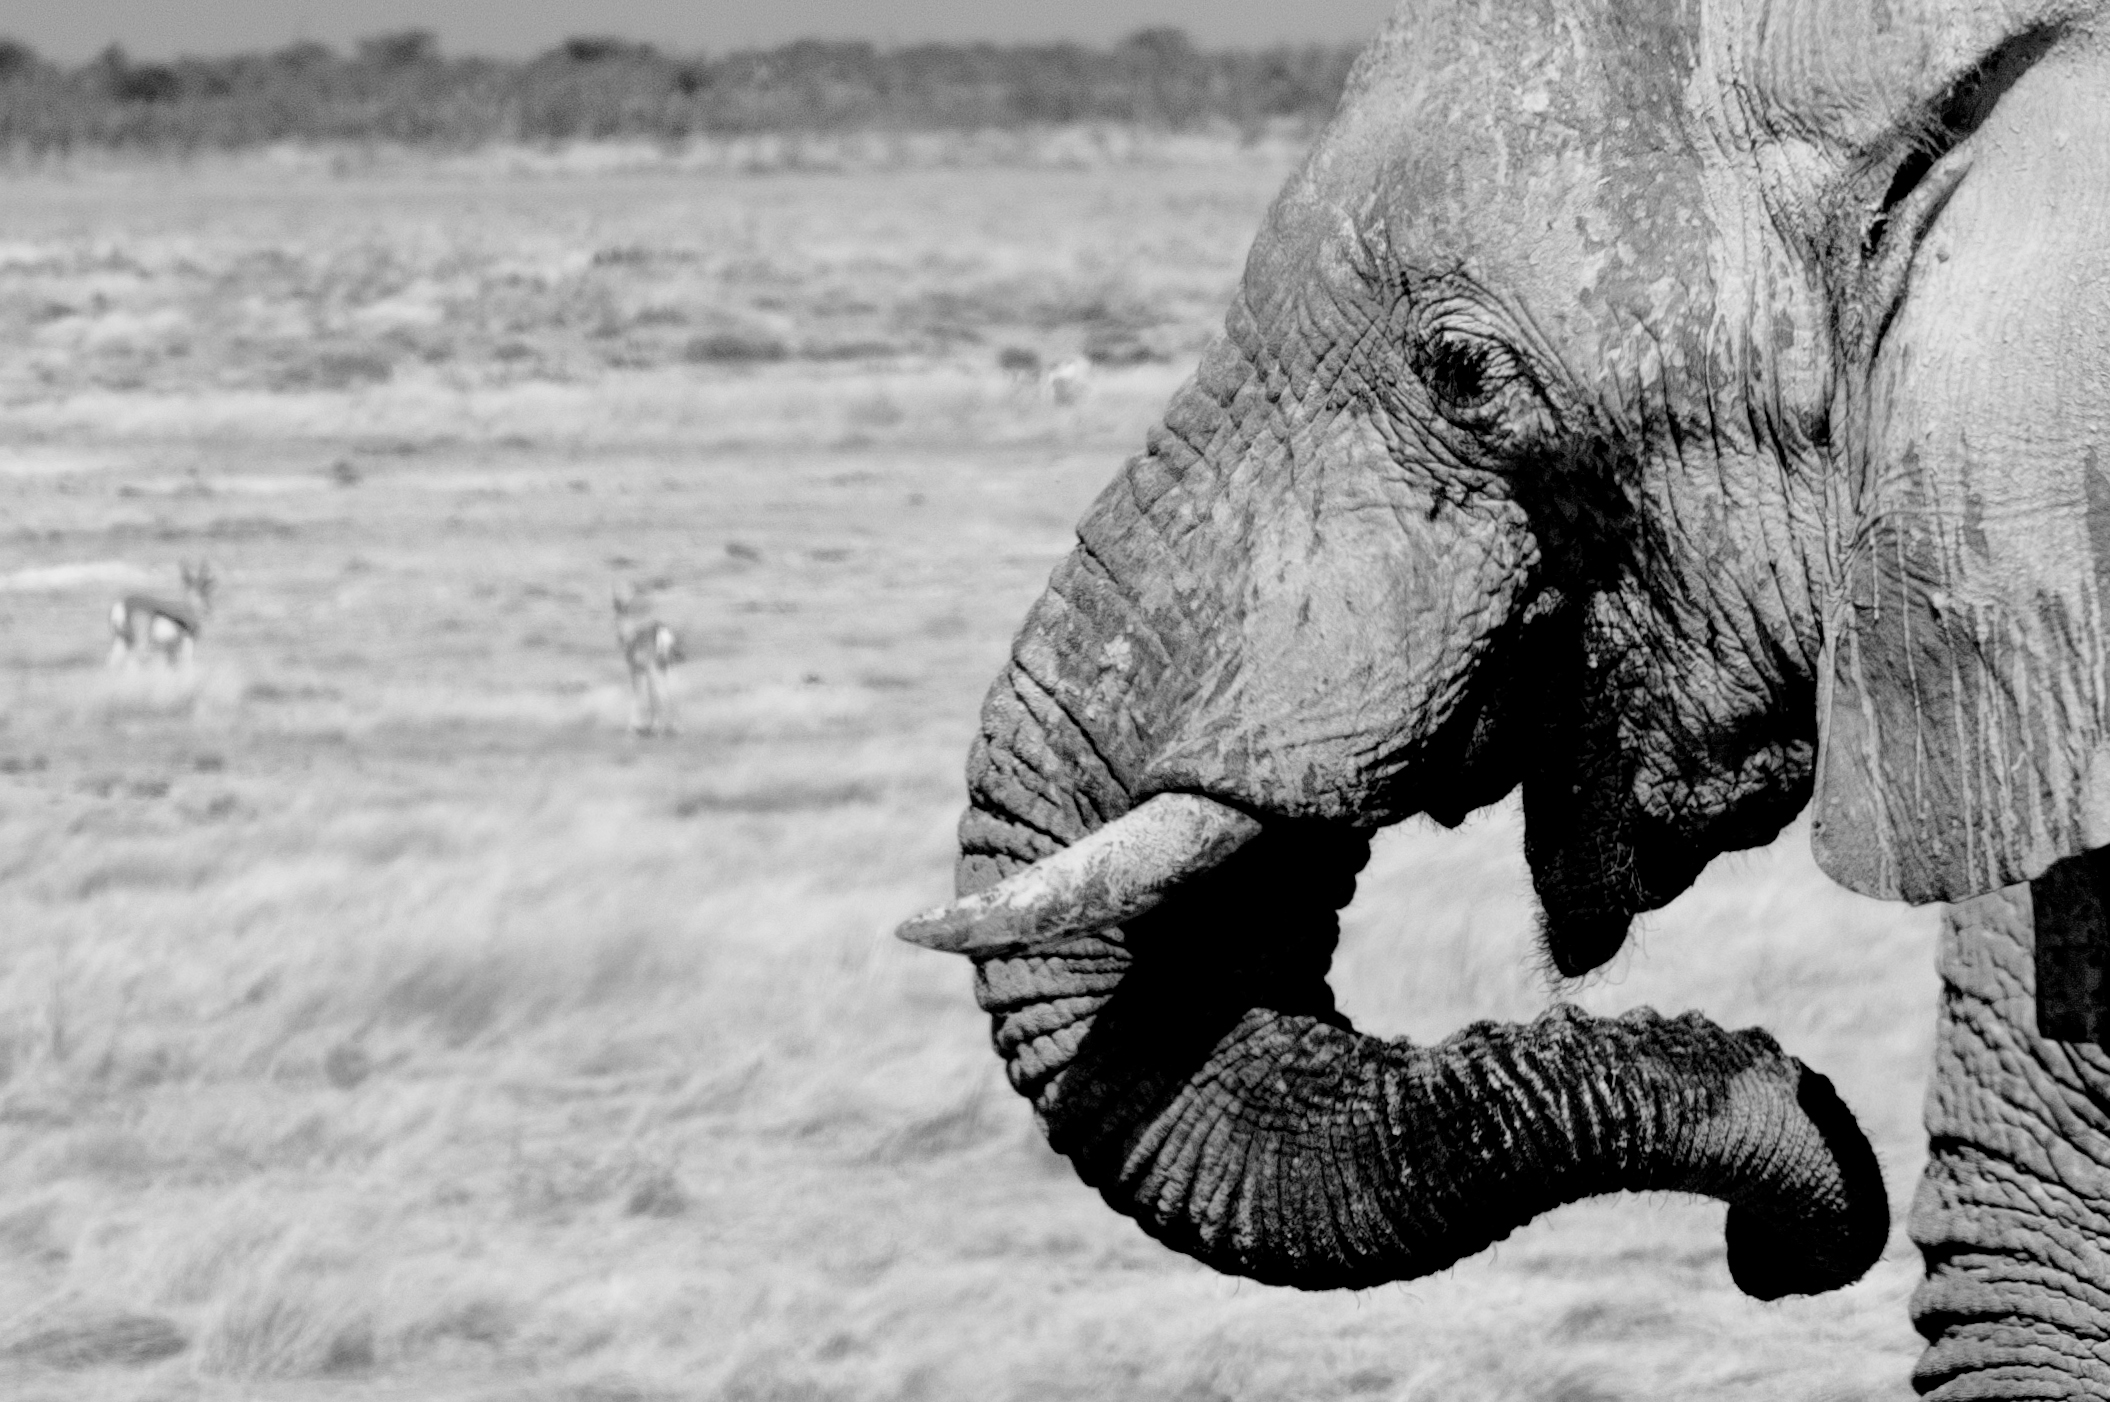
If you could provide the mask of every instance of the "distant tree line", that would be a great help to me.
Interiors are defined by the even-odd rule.
[[[693,136],[854,130],[944,131],[1103,121],[1179,130],[1228,123],[1251,132],[1281,118],[1316,123],[1332,111],[1355,53],[1353,46],[1284,46],[1248,51],[1202,51],[1179,30],[1149,28],[1108,49],[1073,45],[924,44],[882,50],[868,43],[810,41],[719,56],[680,56],[616,38],[583,36],[525,62],[446,56],[429,31],[409,30],[366,39],[347,54],[310,42],[272,52],[137,63],[115,46],[78,68],[50,63],[21,42],[0,38],[0,150],[37,153],[99,148],[170,150],[233,148],[285,141],[376,141],[465,146],[495,141],[630,137],[676,141]]]

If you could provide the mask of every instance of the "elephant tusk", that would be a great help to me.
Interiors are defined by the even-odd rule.
[[[1177,884],[1217,866],[1261,831],[1260,821],[1225,804],[1195,794],[1163,793],[1069,846],[987,888],[909,919],[896,930],[897,938],[923,947],[978,957],[1015,954],[1122,923],[1157,906]]]

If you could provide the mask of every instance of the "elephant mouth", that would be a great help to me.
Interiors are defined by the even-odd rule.
[[[1336,849],[1355,849],[1357,869],[1367,851],[1367,834],[1345,826],[1255,816],[1242,807],[1198,792],[1163,792],[1076,841],[987,887],[910,918],[895,933],[910,944],[978,959],[1019,957],[1126,926],[1177,899],[1228,866],[1267,865],[1277,879],[1263,882],[1272,892],[1305,886],[1304,873],[1252,854],[1281,844],[1256,840],[1294,828],[1307,853],[1315,840]],[[1684,851],[1658,833],[1653,843],[1623,846],[1621,862],[1594,860],[1613,839],[1601,832],[1578,854],[1539,839],[1532,854],[1542,880],[1542,941],[1558,973],[1574,978],[1604,963],[1623,944],[1634,913],[1660,903],[1640,888],[1637,873],[1652,870],[1635,855]],[[1353,879],[1331,904],[1308,892],[1298,903],[1309,917],[1330,915],[1353,896]],[[1700,863],[1690,861],[1659,885],[1674,894],[1689,882]],[[1633,889],[1606,890],[1601,871],[1620,871]],[[1571,869],[1586,866],[1591,875],[1578,877]],[[1160,928],[1170,922],[1161,917],[1147,923]]]
[[[896,936],[914,945],[981,960],[1026,957],[1082,939],[1130,929],[1161,931],[1187,924],[1227,886],[1245,891],[1245,905],[1233,907],[1228,928],[1251,927],[1261,893],[1280,929],[1296,930],[1332,915],[1352,899],[1355,875],[1368,855],[1368,833],[1348,825],[1256,815],[1242,806],[1201,793],[1173,791],[1152,796],[1125,814],[988,886],[912,917],[898,927]],[[1567,869],[1585,864],[1565,848],[1548,857],[1542,838],[1533,854],[1542,880],[1541,938],[1555,969],[1563,978],[1575,978],[1605,962],[1622,945],[1633,915],[1657,902],[1624,888],[1609,892],[1601,877],[1576,877]],[[1627,845],[1619,862],[1597,861],[1591,870],[1619,870],[1633,886],[1647,865],[1636,857],[1671,845],[1658,835],[1655,846]],[[1352,859],[1347,881],[1313,890],[1314,869],[1337,867],[1342,856]],[[1617,839],[1600,831],[1581,856],[1597,857]],[[1684,869],[1663,885],[1681,890],[1693,873]]]
[[[1040,1106],[1057,1149],[1072,1153],[1071,1133],[1090,1133],[1104,1118],[1078,1091],[1099,1076],[1064,1075],[1116,1043],[1134,1053],[1139,1040],[1172,1085],[1185,1079],[1252,1011],[1317,1019],[1347,1032],[1353,1029],[1336,1008],[1328,976],[1338,937],[1338,912],[1350,903],[1370,851],[1370,832],[1347,824],[1253,812],[1225,800],[1189,791],[1168,791],[1147,798],[1130,811],[972,894],[911,918],[895,932],[908,943],[969,957],[977,965],[988,1009],[999,1014],[1012,986],[1025,1004],[1065,992],[1093,1001],[1095,1033],[1054,1061],[1040,1066],[1025,1045],[1010,1048],[1016,1087]],[[1102,971],[1071,987],[1054,969]],[[1057,996],[1066,1013],[1080,1013],[1078,1004]],[[1047,1030],[1038,1017],[1028,1017],[1026,1027]]]

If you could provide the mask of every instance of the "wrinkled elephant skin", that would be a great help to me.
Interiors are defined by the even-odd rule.
[[[1727,1032],[1695,1014],[1596,1019],[1562,1008],[1525,1027],[1478,1023],[1429,1048],[1360,1035],[1337,1011],[1325,974],[1372,830],[1420,813],[1447,823],[1519,789],[1547,956],[1566,975],[1597,967],[1718,853],[1768,842],[1807,805],[1820,864],[1866,894],[1926,902],[1995,893],[2110,839],[2110,4],[1939,0],[1412,0],[1357,64],[1338,113],[1264,221],[1220,338],[1083,522],[988,697],[970,757],[956,904],[910,922],[907,938],[969,956],[1011,1080],[1082,1176],[1156,1237],[1223,1270],[1309,1288],[1364,1285],[1436,1271],[1563,1201],[1630,1188],[1702,1192],[1726,1201],[1729,1270],[1756,1297],[1830,1289],[1860,1276],[1883,1249],[1888,1209],[1873,1154],[1829,1084],[1757,1030]],[[1931,1262],[1917,1317],[1932,1343],[1920,1381],[1947,1398],[2100,1395],[2110,1260],[2099,1248],[2101,1057],[2042,1042],[2029,1019],[2027,923],[2008,894],[1963,907],[1945,960],[1951,988],[1931,1117],[1937,1152],[1913,1227]]]

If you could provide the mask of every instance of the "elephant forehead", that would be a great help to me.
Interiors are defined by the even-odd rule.
[[[1462,270],[1496,294],[1527,308],[1536,327],[1579,363],[1619,357],[1621,345],[1659,347],[1685,323],[1698,333],[1713,321],[1707,298],[1715,230],[1707,161],[1693,109],[1702,72],[1698,4],[1661,2],[1472,7],[1448,30],[1441,14],[1418,7],[1398,18],[1344,110],[1338,155],[1321,177],[1338,183],[1338,208],[1354,223],[1381,222],[1384,242],[1407,269]],[[1377,169],[1376,199],[1353,205],[1357,167]]]

